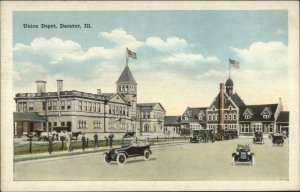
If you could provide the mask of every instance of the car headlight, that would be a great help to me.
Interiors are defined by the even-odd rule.
[[[238,152],[237,150],[236,155],[239,155],[239,151]]]
[[[247,153],[247,155],[250,155],[251,154],[249,150]]]

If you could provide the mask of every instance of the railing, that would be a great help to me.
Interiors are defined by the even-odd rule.
[[[45,141],[46,142],[38,141],[32,141],[28,140],[30,141],[25,141],[17,143],[14,143],[14,154],[16,155],[20,155],[38,153],[47,153],[57,152],[68,151],[66,141],[51,141],[53,142]],[[110,145],[110,141],[105,139],[96,141],[87,139],[86,139],[85,146],[81,140],[73,140],[70,142],[71,150],[77,150],[75,149],[81,150],[89,148],[90,149],[97,149],[105,147],[116,147],[121,145],[122,144],[122,140],[121,139],[115,140],[112,141],[111,146]],[[183,141],[188,140],[187,136],[176,137],[170,136],[160,137],[156,136],[158,137],[150,137],[136,138],[137,140],[141,140],[145,141],[145,140],[152,144],[156,143],[173,142]]]

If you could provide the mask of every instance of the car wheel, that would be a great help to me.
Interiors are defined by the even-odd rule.
[[[254,166],[255,164],[255,156],[253,154],[251,161],[251,165]]]
[[[150,156],[151,154],[149,150],[145,150],[144,153],[144,158],[145,160],[149,160],[150,158]]]
[[[104,157],[104,161],[106,164],[110,164],[112,160],[111,157],[107,154],[105,154]]]
[[[119,153],[117,156],[117,161],[119,165],[124,165],[126,162],[126,155],[123,153]]]

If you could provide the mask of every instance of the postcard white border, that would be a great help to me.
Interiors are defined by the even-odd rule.
[[[198,2],[193,1],[189,2],[170,1],[158,2],[144,1],[140,2],[132,1],[114,1],[110,2],[106,1],[96,2],[60,2],[56,1],[52,2],[38,2],[20,1],[14,2],[6,1],[1,3],[1,183],[2,191],[84,191],[137,190],[144,190],[148,191],[157,190],[174,190],[178,191],[191,190],[300,190],[299,181],[299,14],[299,2],[269,1],[268,2],[242,1],[237,2],[233,1],[219,2],[221,1],[207,2],[202,1]],[[13,73],[12,66],[12,11],[77,11],[118,10],[271,10],[269,9],[288,10],[289,28],[288,58],[289,68],[289,86],[290,126],[289,167],[289,181],[191,181],[187,182],[169,181],[134,181],[130,182],[126,181],[78,181],[74,182],[62,181],[13,181],[13,130],[7,129],[13,125],[13,117],[14,105],[12,89],[12,77]]]

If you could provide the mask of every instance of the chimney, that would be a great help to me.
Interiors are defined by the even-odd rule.
[[[42,80],[38,80],[36,81],[37,87],[37,93],[45,93],[46,91],[46,84],[47,82]]]
[[[100,95],[101,95],[101,89],[97,89],[97,94]]]
[[[224,83],[220,83],[220,89],[219,106],[219,120],[218,133],[221,135],[222,141],[224,137],[224,101],[225,103],[224,95],[224,91],[225,87]]]
[[[57,91],[58,93],[63,91],[63,80],[57,80]]]

